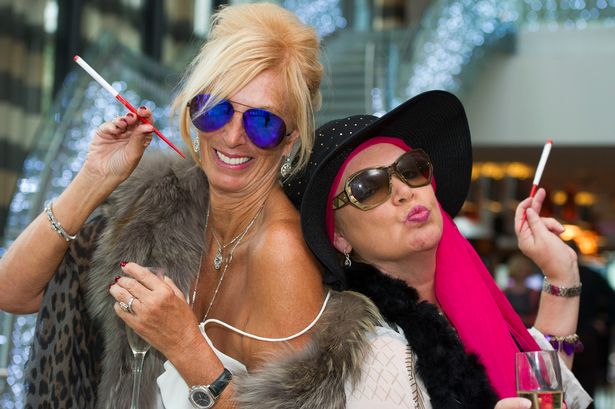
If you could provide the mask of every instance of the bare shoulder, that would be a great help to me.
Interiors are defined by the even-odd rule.
[[[259,277],[268,288],[291,287],[286,290],[293,290],[295,286],[303,287],[321,287],[321,275],[318,264],[303,238],[300,226],[299,214],[294,211],[280,211],[276,208],[276,215],[268,220],[266,225],[255,244],[250,263],[252,268],[259,273]],[[274,282],[279,283],[273,286]]]
[[[305,242],[301,233],[298,213],[291,207],[287,209],[283,207],[275,209],[275,215],[268,218],[265,229],[261,232],[250,253],[250,283],[248,287],[251,299],[255,300],[248,325],[249,329],[256,333],[265,334],[269,337],[282,338],[292,335],[303,329],[314,320],[322,306],[324,298],[324,291],[321,274],[318,264]],[[302,340],[298,339],[296,343],[301,344]]]

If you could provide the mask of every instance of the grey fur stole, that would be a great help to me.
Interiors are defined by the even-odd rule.
[[[97,409],[130,408],[132,381],[132,353],[127,341],[124,324],[113,311],[114,298],[109,295],[108,288],[114,277],[122,274],[119,265],[120,261],[130,261],[146,266],[160,266],[182,291],[188,291],[197,271],[204,242],[204,230],[208,201],[208,185],[203,171],[190,160],[176,161],[158,154],[153,154],[145,157],[130,178],[117,188],[100,210],[108,223],[99,238],[92,260],[86,302],[89,314],[101,330],[104,340],[104,348],[101,379],[98,389]],[[165,358],[154,349],[150,349],[144,363],[139,407],[154,408],[156,400],[156,378],[162,371]]]

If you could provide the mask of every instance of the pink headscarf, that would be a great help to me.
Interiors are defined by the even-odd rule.
[[[491,383],[500,398],[516,396],[515,369],[515,353],[521,351],[531,351],[540,349],[502,292],[498,287],[470,243],[461,234],[451,218],[444,210],[440,208],[443,218],[443,232],[436,252],[435,293],[438,303],[451,324],[456,330],[467,352],[476,354],[485,368]],[[381,143],[390,143],[407,151],[412,149],[400,139],[387,137],[375,137],[358,146],[345,161],[338,172],[328,196],[328,203],[332,202],[346,166],[354,156],[368,147]],[[327,205],[326,221],[329,238],[333,242],[334,221],[333,210]],[[435,192],[435,183],[432,179],[432,185]]]

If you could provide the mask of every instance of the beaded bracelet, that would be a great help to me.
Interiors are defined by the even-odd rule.
[[[548,340],[555,350],[559,351],[563,351],[566,355],[570,356],[577,352],[582,352],[584,349],[583,343],[581,341],[577,333],[565,336],[544,335],[547,340]]]
[[[581,295],[582,283],[575,287],[559,287],[548,282],[546,275],[543,281],[542,291],[552,295],[564,297],[575,297]]]
[[[51,228],[67,242],[75,240],[77,236],[75,235],[69,235],[56,218],[53,212],[52,207],[52,202],[49,202],[48,206],[46,206],[44,210],[50,223],[51,223]]]

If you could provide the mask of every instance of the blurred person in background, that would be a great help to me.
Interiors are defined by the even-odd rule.
[[[504,293],[514,309],[521,318],[525,326],[529,328],[533,326],[535,321],[539,306],[540,296],[540,292],[527,286],[527,278],[531,276],[534,272],[534,263],[527,257],[519,253],[511,256],[507,264],[510,281],[510,285],[504,290]]]
[[[573,371],[587,392],[593,397],[600,386],[606,385],[609,354],[612,341],[611,336],[615,328],[615,292],[604,277],[589,264],[587,259],[580,251],[575,242],[572,240],[567,243],[577,252],[579,261],[579,271],[583,289],[580,300],[579,319],[577,332],[585,347],[584,353],[576,355]]]

